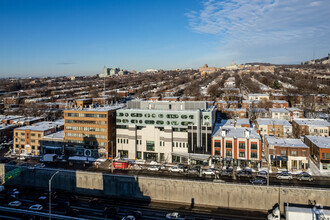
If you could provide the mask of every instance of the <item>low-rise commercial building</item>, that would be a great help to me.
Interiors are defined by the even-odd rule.
[[[320,170],[321,171],[325,171],[330,172],[330,137],[315,136],[307,135],[304,137],[304,141],[307,146],[309,145],[311,158],[313,159]]]
[[[261,94],[257,93],[255,94],[248,94],[248,100],[252,101],[256,100],[260,101],[264,100],[262,101],[268,101],[269,99],[269,95],[267,94]]]
[[[265,136],[264,147],[264,151],[266,156],[271,163],[272,167],[280,168],[284,168],[289,170],[293,170],[308,169],[309,167],[309,147],[305,144],[299,139],[283,139],[277,138],[273,136]]]
[[[260,162],[262,158],[262,144],[260,135],[252,128],[243,128],[228,126],[218,126],[214,131],[212,138],[212,156],[220,157],[223,162],[223,165],[236,165],[244,167],[249,165],[254,166],[260,167]]]

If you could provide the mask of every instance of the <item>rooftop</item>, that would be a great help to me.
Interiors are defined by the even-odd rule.
[[[53,123],[55,122],[40,122],[42,123],[38,123],[30,126],[25,126],[14,129],[17,130],[23,130],[40,131],[46,131],[51,129],[57,126]]]
[[[261,140],[261,138],[259,134],[257,133],[255,129],[251,128],[232,127],[226,126],[221,126],[221,124],[216,124],[214,130],[213,135],[211,136],[220,137],[222,136],[222,131],[225,131],[225,137],[242,138],[247,138],[245,132],[248,132],[249,134],[249,138],[252,139],[256,139]]]
[[[62,130],[57,132],[44,136],[43,139],[64,139],[64,130]]]
[[[299,125],[318,126],[330,126],[330,123],[325,120],[321,119],[310,119],[304,118],[306,119],[295,119],[294,122],[295,122]]]
[[[269,108],[270,113],[271,112],[284,113],[289,113],[289,111],[283,108]]]
[[[318,147],[321,148],[326,148],[330,149],[330,137],[316,136],[308,135],[304,136],[307,138],[314,144]]]
[[[220,126],[221,126],[225,127],[230,126],[234,127],[235,123],[236,120],[236,125],[249,125],[250,127],[250,123],[248,119],[240,118],[238,119],[232,119],[224,120],[226,119],[221,120]]]
[[[86,108],[82,108],[76,107],[78,108],[67,109],[70,111],[85,111],[98,112],[102,112],[116,110],[123,108],[124,106],[123,104],[119,104],[117,105],[106,106],[100,107],[94,107]]]
[[[273,136],[267,136],[266,134],[265,138],[266,139],[269,145],[279,146],[286,147],[295,147],[308,148],[308,146],[299,139],[291,139],[287,138],[285,139],[281,138],[277,138]]]
[[[291,123],[290,124],[287,120],[281,119],[276,119],[264,118],[260,118],[256,120],[259,126],[260,125],[279,125],[288,126],[292,126]]]

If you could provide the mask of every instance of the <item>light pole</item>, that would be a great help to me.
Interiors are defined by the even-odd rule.
[[[61,171],[56,171],[51,177],[49,180],[49,219],[51,220],[51,184],[52,180],[56,174],[57,174]]]

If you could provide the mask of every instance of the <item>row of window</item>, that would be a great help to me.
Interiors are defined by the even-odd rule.
[[[251,143],[251,149],[254,150],[258,150],[258,145],[254,143]],[[215,142],[214,145],[214,147],[219,148],[221,148],[221,142]],[[232,147],[232,143],[230,142],[226,142],[226,148],[227,148],[231,149]],[[245,143],[239,143],[239,149],[245,149],[246,145],[245,147]]]
[[[102,132],[106,132],[106,128],[102,128],[88,127],[80,127],[70,126],[66,126],[66,130],[70,130],[81,131],[87,131]]]
[[[81,117],[85,118],[83,117],[96,118],[106,118],[106,114],[99,114],[83,113],[66,113],[67,114],[64,116],[70,117]]]
[[[130,117],[128,116],[135,117],[143,117],[143,114],[141,113],[130,113],[132,114],[119,112],[117,114],[118,117]],[[179,117],[179,115],[177,114],[166,114],[166,118],[171,119],[178,119]],[[149,114],[151,113],[146,113],[145,112],[144,117],[149,118],[156,118],[156,114],[155,113]],[[194,119],[194,115],[181,115],[181,118],[184,119]],[[158,114],[158,118],[164,118],[164,114]],[[209,119],[209,116],[204,116],[206,117],[208,117],[204,119]]]
[[[166,121],[166,122],[158,120],[159,121],[149,120],[145,120],[144,123],[150,125],[155,125],[153,124],[160,125],[160,126],[165,124],[168,125],[178,126],[179,124],[179,122],[177,121]],[[140,123],[138,124],[143,124],[143,120],[139,120],[133,119],[130,122],[130,123],[135,124]],[[129,123],[129,120],[127,119],[122,119],[124,120],[118,119],[117,118],[117,123]],[[181,122],[181,125],[184,126],[188,126],[189,124],[193,124],[193,122],[189,122],[185,121],[187,122]]]
[[[328,130],[326,129],[322,130],[324,129],[320,129],[320,133],[328,133]],[[317,133],[318,131],[318,129],[310,129],[310,133],[314,133],[312,132]]]
[[[18,137],[19,133],[21,136],[25,136],[25,133],[21,133],[15,132],[15,136]],[[31,136],[34,137],[37,135],[35,133],[31,133]],[[38,134],[39,139],[41,136],[41,134]]]
[[[183,148],[188,147],[188,144],[187,144],[183,142],[172,142],[173,147],[177,147],[178,149],[178,147]],[[154,151],[154,141],[147,141],[146,144],[148,149],[148,144],[151,150],[147,150],[150,151]],[[122,139],[118,138],[117,141],[117,143],[128,144],[128,139]],[[136,144],[138,145],[142,145],[142,140],[138,139],[137,141],[136,139]],[[165,142],[164,141],[160,141],[159,146],[165,146]]]
[[[258,153],[256,152],[251,152],[250,154],[250,158],[256,158],[254,159],[258,158]],[[238,157],[243,158],[247,157],[246,156],[246,152],[239,152],[239,153]],[[226,151],[226,157],[231,157],[233,156],[233,152],[231,151]],[[219,150],[216,150],[214,154],[217,156],[220,156],[221,154]]]
[[[89,124],[102,125],[106,125],[107,123],[107,121],[97,121],[81,120],[70,120],[68,119],[64,122],[71,124]]]
[[[40,150],[42,148],[40,146],[36,146],[32,145],[31,148],[31,149],[35,150],[36,149]],[[25,145],[18,146],[20,145],[16,144],[15,147],[15,148],[20,149],[18,148],[23,149],[25,148]]]
[[[77,133],[66,133],[66,136],[69,137],[80,137],[95,138],[105,139],[108,137],[104,135],[85,134]]]
[[[281,150],[280,154],[282,155],[280,156],[286,156],[288,155],[288,151],[286,150]],[[298,152],[293,150],[291,150],[291,155],[289,156],[298,156]],[[304,149],[302,152],[302,156],[306,156],[306,152]],[[273,153],[273,155],[276,155],[276,151],[274,148]]]

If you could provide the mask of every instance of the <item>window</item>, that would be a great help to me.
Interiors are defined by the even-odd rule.
[[[181,115],[182,120],[183,119],[187,119],[189,117],[186,115]]]
[[[166,117],[170,119],[176,119],[180,117],[176,114],[167,114]]]
[[[194,115],[189,115],[189,119],[194,119]]]
[[[221,146],[221,142],[215,142],[214,145],[215,148],[220,148]]]
[[[154,120],[145,120],[145,124],[154,124],[155,123]]]
[[[239,152],[239,157],[245,157],[245,152]]]
[[[137,151],[136,155],[137,159],[142,159],[142,156],[141,151]]]
[[[120,143],[120,139],[118,139],[117,143]]]
[[[158,116],[159,118],[163,118],[164,117],[163,114],[159,114]]]
[[[287,154],[286,150],[281,150],[281,154],[282,156],[286,156]]]
[[[219,150],[215,150],[214,156],[215,155],[221,156],[220,155],[220,151]]]
[[[302,150],[302,156],[306,156],[306,151],[304,150]]]
[[[322,153],[322,159],[330,159],[330,153]]]
[[[146,141],[146,150],[149,151],[155,151],[155,148],[154,141]]]
[[[251,158],[257,158],[257,152],[251,152]]]
[[[291,151],[291,156],[297,156],[297,151]]]
[[[231,157],[232,155],[232,151],[226,151],[226,155],[227,157]]]
[[[185,143],[183,143],[183,148],[185,148]]]
[[[41,134],[38,134],[39,139],[41,136]]]
[[[258,148],[257,144],[253,143],[251,143],[251,149],[253,150],[257,150]]]
[[[182,147],[182,143],[180,141],[179,145],[180,149]]]
[[[226,144],[226,148],[232,148],[232,143],[231,142],[227,142]]]
[[[156,121],[156,124],[159,125],[163,125],[164,123],[164,121]]]
[[[175,145],[176,145],[177,148],[178,146],[178,142],[177,141]]]
[[[245,143],[239,143],[239,149],[245,149]]]

